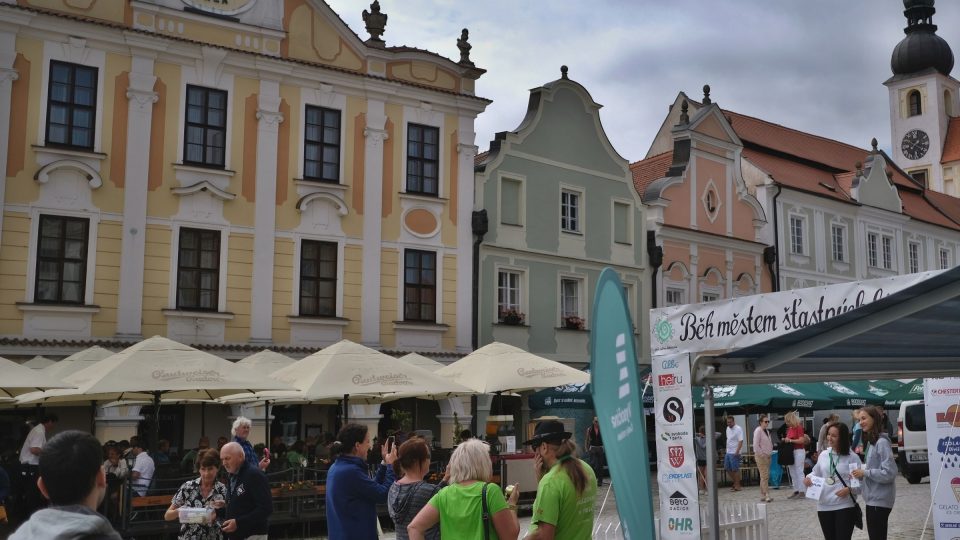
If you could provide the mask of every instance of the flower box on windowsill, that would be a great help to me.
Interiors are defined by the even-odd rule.
[[[500,324],[511,326],[519,326],[523,325],[523,317],[516,315],[508,315],[503,317],[502,317],[499,323]]]
[[[585,328],[578,328],[574,327],[572,328],[568,326],[564,325],[556,328],[558,330],[576,332],[589,332],[589,330]]]

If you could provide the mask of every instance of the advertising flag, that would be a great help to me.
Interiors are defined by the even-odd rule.
[[[960,378],[924,378],[924,397],[930,480],[934,540],[952,540],[960,536]]]
[[[700,538],[700,523],[696,461],[693,443],[693,403],[689,361],[687,353],[653,357],[652,364],[654,391],[658,465],[658,477],[660,500],[660,539],[665,540]]]
[[[641,400],[642,391],[639,382],[634,330],[622,285],[616,271],[605,267],[599,278],[593,308],[594,322],[591,331],[591,393],[605,444],[604,448],[614,490],[624,536],[628,540],[654,540],[654,515],[645,422]]]

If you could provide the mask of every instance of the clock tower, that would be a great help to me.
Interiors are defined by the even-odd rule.
[[[931,190],[958,195],[957,179],[949,174],[945,177],[941,162],[947,133],[951,120],[960,115],[960,83],[950,75],[954,65],[953,53],[946,41],[936,34],[937,26],[932,23],[935,0],[904,0],[904,14],[907,20],[906,36],[894,49],[891,61],[893,76],[884,83],[889,91],[892,138],[892,156],[896,164],[922,182]]]

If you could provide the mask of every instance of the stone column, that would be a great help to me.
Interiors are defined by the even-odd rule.
[[[460,429],[468,429],[472,420],[472,415],[468,414],[463,398],[448,398],[437,401],[441,412],[436,416],[440,423],[441,427],[438,440],[442,448],[449,448],[453,446],[454,438],[457,432],[456,424],[460,423]],[[468,405],[469,400],[465,401]]]
[[[490,415],[494,396],[490,394],[477,395],[477,409],[473,413],[476,420],[476,424],[477,428],[475,436],[486,439],[486,428],[487,420]]]
[[[458,126],[457,157],[458,161],[457,196],[457,258],[456,351],[464,354],[472,351],[473,303],[472,287],[473,283],[473,255],[472,213],[474,204],[474,159],[479,148],[474,144],[475,136],[473,129],[474,117],[460,116]]]
[[[137,433],[137,428],[140,421],[144,420],[144,416],[140,414],[141,405],[119,405],[108,407],[99,406],[96,410],[95,423],[95,436],[100,442],[128,440]]]
[[[368,427],[371,441],[378,435],[379,421],[384,417],[380,412],[380,404],[350,404],[348,411],[348,423],[360,424]]]
[[[158,101],[158,94],[153,91],[156,78],[153,74],[154,57],[136,53],[132,58],[128,89],[126,95],[129,101],[126,144],[125,148],[126,162],[124,173],[124,204],[117,323],[117,332],[119,336],[141,337],[143,290],[143,275],[145,267],[145,251],[149,161],[153,104]]]
[[[284,120],[279,110],[281,99],[279,93],[279,82],[274,80],[261,80],[257,114],[258,130],[256,158],[255,219],[253,273],[252,281],[255,285],[251,291],[251,319],[250,342],[272,344],[272,324],[274,253],[276,220],[276,192],[278,149],[278,132],[280,123]]]
[[[381,298],[380,276],[381,271],[383,171],[383,141],[387,138],[385,105],[382,100],[368,99],[364,134],[365,142],[364,165],[363,222],[362,272],[363,285],[361,295],[361,343],[375,348],[380,346]]]
[[[9,32],[0,32],[0,133],[4,141],[8,141],[10,135],[10,117],[12,102],[12,88],[13,82],[19,79],[19,73],[13,68],[17,53],[15,45],[16,39],[16,34]],[[5,200],[6,175],[8,155],[8,146],[6,142],[0,145],[0,242],[2,242],[3,211]]]

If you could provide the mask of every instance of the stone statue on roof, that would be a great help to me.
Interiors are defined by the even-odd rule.
[[[364,10],[362,16],[366,29],[371,36],[366,43],[372,45],[381,46],[385,43],[381,36],[385,31],[385,26],[389,15],[382,13],[378,0],[375,0],[370,6],[370,11]]]
[[[469,55],[472,45],[468,42],[469,36],[468,29],[464,28],[462,31],[461,36],[457,41],[457,46],[460,51],[460,65],[474,66],[474,63],[470,60]]]

